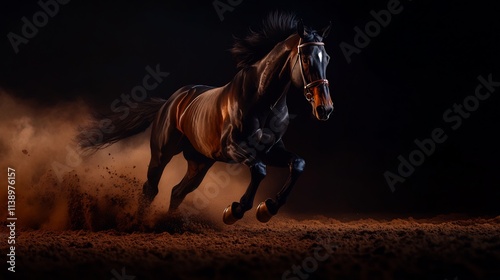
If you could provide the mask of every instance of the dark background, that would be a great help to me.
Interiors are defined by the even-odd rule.
[[[83,99],[100,110],[107,109],[113,100],[142,82],[146,65],[161,64],[161,69],[171,74],[151,95],[167,97],[179,87],[189,84],[225,85],[236,72],[235,64],[229,52],[234,36],[244,37],[249,27],[257,28],[264,14],[279,9],[296,12],[307,24],[319,29],[331,20],[334,27],[326,41],[326,49],[332,58],[328,71],[335,110],[329,122],[319,122],[312,118],[310,107],[300,93],[289,96],[289,109],[296,115],[284,139],[288,148],[303,156],[307,162],[307,169],[290,198],[286,209],[291,211],[334,215],[383,213],[421,215],[446,213],[499,214],[500,185],[499,158],[499,87],[455,132],[443,121],[442,114],[455,103],[462,103],[465,97],[473,94],[480,75],[486,77],[491,73],[494,81],[500,81],[500,23],[497,7],[492,4],[452,1],[400,1],[404,9],[359,53],[351,56],[352,62],[348,64],[339,46],[342,41],[353,45],[354,26],[362,28],[373,19],[369,11],[386,9],[388,1],[244,1],[231,12],[224,12],[224,20],[220,21],[211,1],[138,1],[105,3],[74,0],[61,7],[59,13],[15,54],[7,38],[8,31],[20,34],[23,16],[30,18],[40,9],[36,1],[3,1],[0,7],[1,33],[1,53],[0,86],[22,98],[35,99],[40,106],[53,106],[59,102]],[[414,139],[428,138],[435,127],[443,127],[449,137],[405,182],[396,184],[396,191],[392,193],[383,176],[386,170],[396,172],[399,154],[406,157],[415,148]]]

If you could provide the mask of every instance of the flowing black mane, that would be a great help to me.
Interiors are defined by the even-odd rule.
[[[263,57],[278,43],[284,40],[296,31],[297,21],[298,21],[296,15],[292,13],[279,12],[275,12],[270,14],[263,20],[261,29],[257,31],[250,30],[249,34],[244,39],[236,38],[231,51],[232,54],[236,60],[238,68],[243,68],[251,65]]]

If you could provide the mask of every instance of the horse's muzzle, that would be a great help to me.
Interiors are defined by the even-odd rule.
[[[318,120],[322,120],[324,121],[328,120],[330,115],[333,111],[333,106],[329,105],[321,105],[316,107],[316,118],[317,116]]]

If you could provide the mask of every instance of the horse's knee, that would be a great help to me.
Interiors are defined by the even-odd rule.
[[[251,171],[252,179],[259,180],[260,180],[264,179],[267,174],[267,169],[265,164],[260,162],[258,162],[252,166]]]
[[[292,159],[290,164],[290,168],[293,173],[299,174],[303,172],[305,167],[305,160],[297,156]]]

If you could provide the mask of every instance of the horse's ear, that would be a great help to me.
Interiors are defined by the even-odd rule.
[[[321,35],[324,40],[327,36],[328,36],[332,26],[332,22],[330,21],[328,25],[329,26],[324,27],[321,31],[320,33],[323,34]]]
[[[302,19],[300,19],[299,21],[298,19],[297,26],[297,32],[299,36],[303,39],[304,39],[307,34],[307,33],[304,26]]]

